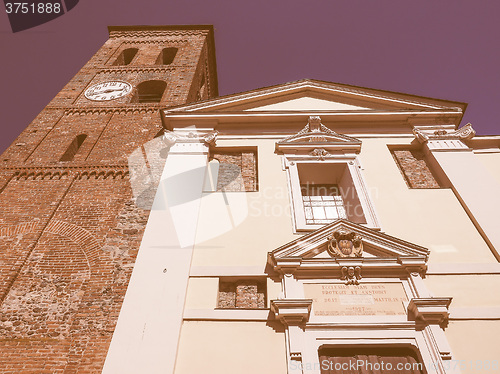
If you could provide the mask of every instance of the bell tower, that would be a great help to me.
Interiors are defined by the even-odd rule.
[[[132,153],[163,132],[159,110],[163,108],[212,98],[218,95],[213,28],[209,26],[109,26],[109,39],[20,135],[0,157],[0,316],[0,370],[19,371],[28,365],[33,372],[79,370],[94,372],[102,369],[150,210],[136,204],[131,188],[128,159]]]

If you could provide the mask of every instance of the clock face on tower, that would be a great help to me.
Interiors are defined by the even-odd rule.
[[[85,92],[85,97],[90,100],[99,101],[107,101],[115,99],[126,95],[132,91],[132,86],[128,83],[120,81],[109,81],[107,82],[99,83],[92,86],[88,88]]]

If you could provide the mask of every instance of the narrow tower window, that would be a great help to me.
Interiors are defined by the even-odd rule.
[[[140,83],[137,87],[136,93],[130,102],[143,103],[151,103],[160,102],[162,98],[164,91],[166,87],[166,83],[164,81],[154,80],[150,80],[152,81],[147,81]]]
[[[168,48],[164,48],[159,55],[156,64],[161,65],[169,65],[173,62],[178,50],[178,48],[172,47]]]
[[[86,134],[81,134],[77,136],[76,136],[60,159],[60,161],[72,161],[74,157],[83,143],[87,136]]]
[[[113,65],[117,66],[118,65],[129,65],[132,61],[136,54],[137,54],[138,50],[137,48],[130,48],[123,50],[113,64]]]

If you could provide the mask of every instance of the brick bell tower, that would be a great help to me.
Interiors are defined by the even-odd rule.
[[[218,96],[213,28],[209,26],[125,26],[109,28],[109,39],[92,58],[45,108],[2,155],[0,164],[0,373],[25,372],[101,372],[149,213],[147,209],[136,205],[129,178],[128,156],[163,131],[159,109]]]

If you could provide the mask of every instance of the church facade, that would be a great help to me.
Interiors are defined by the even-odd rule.
[[[296,374],[351,373],[500,373],[500,359],[494,338],[500,331],[500,235],[498,231],[500,203],[500,136],[478,136],[470,124],[459,127],[467,104],[308,79],[218,98],[213,29],[205,26],[164,27],[111,27],[109,40],[3,155],[0,173],[2,303],[0,372],[157,373],[285,373]]]

